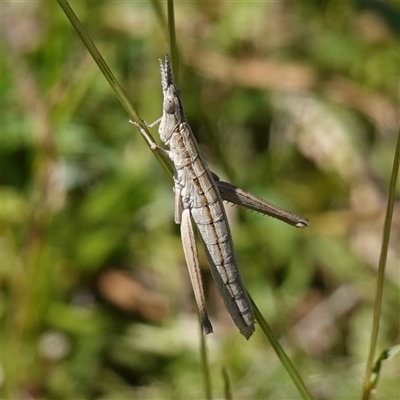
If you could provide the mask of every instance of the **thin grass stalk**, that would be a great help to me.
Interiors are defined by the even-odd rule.
[[[202,331],[202,326],[199,318],[200,346],[200,350],[202,370],[203,379],[205,395],[206,400],[212,400],[212,391],[210,375],[210,370],[208,360],[206,341],[206,338]]]
[[[369,352],[364,379],[363,392],[363,400],[369,399],[371,392],[374,387],[375,380],[371,378],[376,350],[381,315],[383,294],[385,273],[390,237],[395,195],[400,163],[400,128],[398,134],[396,148],[394,157],[393,166],[389,188],[389,195],[384,225],[382,244],[379,261],[378,276],[374,306],[373,324],[372,328]]]
[[[177,87],[180,87],[179,57],[176,39],[175,21],[174,14],[174,0],[168,0],[168,25],[169,35],[170,51],[173,73],[174,71],[174,79],[176,83]]]
[[[132,105],[116,78],[113,74],[102,56],[89,36],[84,29],[78,18],[66,0],[57,0],[60,6],[75,29],[101,71],[113,90],[116,94],[119,101],[126,111],[130,119],[138,123],[146,132],[153,141],[154,140],[146,125],[143,122]],[[173,176],[173,170],[171,166],[160,154],[153,150],[153,153],[171,180]],[[146,144],[150,147],[148,143]]]
[[[282,347],[279,342],[274,335],[270,327],[260,312],[250,295],[249,296],[254,311],[256,320],[275,352],[278,357],[294,383],[298,390],[304,400],[311,400],[312,397],[305,384]]]

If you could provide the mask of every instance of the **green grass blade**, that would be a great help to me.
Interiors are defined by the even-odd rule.
[[[200,348],[201,356],[202,370],[204,386],[205,394],[205,399],[207,400],[211,400],[212,398],[212,393],[210,375],[210,371],[207,354],[206,338],[202,331],[202,327],[199,318],[200,338]]]
[[[388,360],[400,353],[400,345],[395,345],[383,351],[378,358],[378,359],[372,369],[372,372],[370,376],[370,384],[372,389],[375,388],[378,382],[380,376],[380,372],[382,363],[384,360]]]
[[[293,382],[297,388],[303,399],[309,400],[313,398],[312,397],[305,385],[299,374],[284,351],[279,342],[274,335],[270,327],[260,312],[250,295],[249,295],[255,315],[256,319],[261,329],[266,337],[291,378]]]
[[[179,57],[176,39],[175,23],[174,10],[174,4],[173,0],[168,0],[168,28],[169,32],[170,52],[172,63],[172,67],[174,75],[174,80],[178,88],[180,86]]]
[[[363,395],[363,399],[365,400],[369,399],[371,392],[377,380],[373,378],[373,368],[377,342],[381,314],[383,293],[384,281],[386,265],[391,229],[393,214],[395,195],[400,163],[400,128],[398,134],[389,189],[389,195],[384,225],[382,244],[379,261],[378,276],[374,308],[373,325],[371,335],[371,339],[369,353],[364,380]]]
[[[117,96],[121,104],[126,111],[130,119],[138,123],[146,132],[154,142],[154,139],[134,108],[120,85],[95,45],[83,27],[78,18],[66,0],[56,0],[59,4],[75,29],[106,79]],[[173,171],[171,166],[158,152],[153,152],[157,159],[172,180]]]

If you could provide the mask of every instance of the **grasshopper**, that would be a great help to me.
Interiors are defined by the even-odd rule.
[[[214,281],[229,313],[240,333],[248,339],[254,331],[254,313],[239,270],[234,250],[230,229],[224,207],[223,200],[266,214],[299,228],[308,226],[307,219],[277,207],[229,183],[221,181],[217,175],[210,171],[185,116],[179,92],[174,83],[169,57],[165,55],[165,62],[160,61],[162,89],[163,93],[163,113],[161,118],[151,124],[145,124],[150,128],[159,123],[159,135],[161,140],[170,150],[165,150],[156,144],[139,124],[132,122],[148,142],[152,150],[156,150],[170,159],[174,165],[175,222],[180,225],[183,248],[200,317],[203,333],[207,334],[213,331],[208,315],[203,288],[192,221],[193,220],[201,237]]]

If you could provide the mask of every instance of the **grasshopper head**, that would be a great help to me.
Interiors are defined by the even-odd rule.
[[[163,114],[159,128],[159,133],[161,140],[165,143],[168,141],[180,123],[186,120],[184,114],[180,98],[179,91],[174,84],[170,60],[168,54],[166,54],[164,63],[160,59],[161,79],[163,94]]]

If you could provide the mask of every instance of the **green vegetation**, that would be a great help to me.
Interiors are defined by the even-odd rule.
[[[202,349],[194,299],[187,274],[178,228],[173,221],[174,200],[169,178],[135,128],[113,92],[57,2],[10,2],[2,4],[1,241],[1,284],[2,350],[0,380],[3,399],[202,399],[207,397],[242,399],[296,399],[302,396],[261,330],[262,323],[248,342],[234,328],[214,286],[203,251],[199,248],[214,334],[207,336]],[[380,371],[375,398],[396,399],[400,390],[398,345],[400,325],[399,316],[399,189],[391,185],[395,210],[384,277],[382,310],[375,301],[381,246],[389,236],[382,237],[399,124],[399,43],[400,9],[396,1],[216,2],[176,2],[175,9],[176,52],[172,52],[187,117],[211,168],[223,178],[271,202],[310,218],[310,228],[298,230],[275,220],[227,205],[237,255],[248,291],[314,399],[361,399],[370,344],[374,307],[380,322],[374,373]],[[171,50],[168,29],[173,30],[163,2],[96,2],[72,2],[72,7],[141,119],[151,122],[160,116],[162,104],[158,59]],[[212,386],[206,390],[203,376],[209,374]],[[209,361],[204,367],[201,360],[206,352]]]

